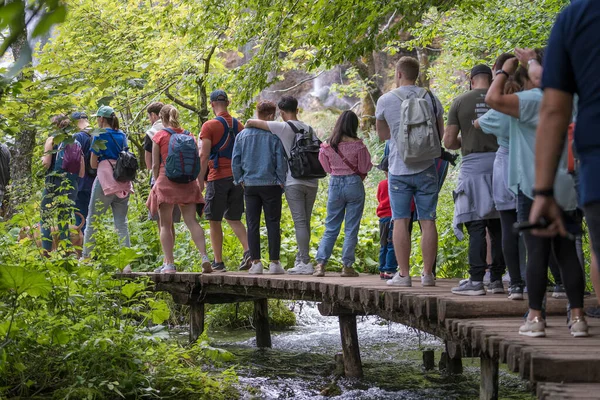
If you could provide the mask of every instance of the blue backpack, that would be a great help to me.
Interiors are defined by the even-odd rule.
[[[170,180],[177,183],[188,183],[194,181],[198,177],[200,170],[200,161],[198,147],[194,139],[186,129],[183,133],[178,133],[169,128],[164,128],[170,135],[168,154],[165,165],[166,176]]]
[[[211,149],[209,160],[212,160],[214,169],[218,169],[218,158],[227,158],[231,160],[236,136],[238,132],[238,121],[233,117],[232,123],[232,127],[229,127],[225,119],[221,116],[214,118],[221,122],[224,127],[224,133],[220,141],[215,145]]]

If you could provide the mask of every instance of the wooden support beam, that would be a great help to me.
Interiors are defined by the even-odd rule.
[[[425,350],[421,353],[423,353],[423,366],[426,371],[434,370],[435,366],[435,354],[434,350]]]
[[[447,361],[447,370],[448,374],[453,374],[455,375],[463,373],[462,354],[462,349],[459,343],[450,341],[446,341],[446,351],[448,356]]]
[[[355,311],[341,305],[337,303],[330,303],[322,302],[317,305],[319,311],[322,316],[330,316],[351,315],[355,316],[358,315],[366,315],[365,311]]]
[[[481,363],[481,373],[480,396],[480,400],[498,400],[498,382],[499,364],[498,359],[483,355],[480,357]]]
[[[254,316],[253,321],[256,332],[256,341],[257,347],[262,348],[271,348],[272,346],[268,315],[268,299],[265,298],[261,299],[254,300]]]
[[[194,303],[189,306],[189,314],[190,322],[189,337],[190,343],[196,342],[204,330],[205,316],[205,310],[204,303]]]
[[[357,327],[356,316],[352,315],[339,315],[339,321],[344,362],[344,372],[346,377],[355,378],[363,378],[363,373],[360,355],[357,331]]]

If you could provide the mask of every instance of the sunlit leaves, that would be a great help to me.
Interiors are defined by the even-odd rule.
[[[47,295],[52,288],[51,284],[43,273],[28,270],[20,266],[12,265],[0,265],[0,290],[5,290],[13,293],[18,296],[25,293],[33,297],[42,296]]]

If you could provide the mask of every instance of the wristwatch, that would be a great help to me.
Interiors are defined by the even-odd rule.
[[[496,71],[496,76],[501,75],[499,74],[504,74],[507,78],[511,76],[505,71],[501,69]]]
[[[553,197],[554,195],[554,189],[552,188],[548,189],[543,189],[541,190],[533,189],[532,193],[534,197],[540,196],[541,197]]]
[[[532,58],[530,59],[529,59],[527,63],[528,67],[530,66],[532,62],[540,63],[539,62],[536,58]]]

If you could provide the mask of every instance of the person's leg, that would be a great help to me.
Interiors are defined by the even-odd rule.
[[[77,211],[82,215],[80,216],[76,214],[76,221],[75,223],[78,227],[81,223],[82,219],[81,216],[86,219],[88,212],[89,208],[89,204],[91,196],[91,190],[86,190],[84,191],[78,191],[77,196],[75,207]],[[82,231],[85,231],[87,221],[85,221],[82,227]]]
[[[563,284],[563,280],[561,274],[561,270],[556,259],[552,256],[549,261],[549,268],[554,280],[555,285],[561,285]]]
[[[411,205],[416,190],[414,175],[398,175],[388,174],[390,203],[392,210],[392,219],[394,224],[393,235],[393,244],[399,271],[398,273],[400,277],[410,277],[411,233],[409,227],[412,218]]]
[[[330,184],[328,192],[327,213],[325,224],[325,230],[318,248],[316,259],[317,262],[322,265],[326,265],[332,253],[336,241],[340,231],[341,225],[343,221],[345,213],[345,202],[341,194],[342,188],[341,184],[335,176],[330,177]]]
[[[262,209],[262,200],[260,194],[260,187],[247,186],[244,193],[245,201],[247,233],[247,238],[249,246],[251,258],[254,262],[260,261],[261,257],[260,246],[260,221]]]
[[[40,236],[42,248],[45,255],[52,250],[52,240],[51,229],[53,222],[52,214],[53,212],[53,201],[54,195],[52,191],[45,187],[42,194],[42,198],[40,208],[40,230],[41,236]]]
[[[360,222],[364,211],[365,197],[364,185],[357,175],[355,179],[347,179],[348,183],[342,187],[343,195],[346,202],[345,229],[345,233],[342,254],[342,264],[347,267],[352,267],[355,261],[355,252],[358,241],[358,235],[360,227]]]
[[[240,242],[245,253],[249,249],[246,229],[241,220],[244,210],[244,188],[240,185],[233,185],[233,178],[228,182],[227,203],[227,208],[224,214],[224,217],[234,232],[234,233]]]
[[[296,257],[296,262],[308,263],[310,260],[309,254],[310,236],[310,214],[307,214],[307,202],[308,198],[306,189],[310,189],[303,185],[293,185],[285,188],[286,199],[293,219],[298,251]]]
[[[438,235],[435,220],[421,220],[420,222],[422,231],[421,246],[423,257],[423,275],[431,275],[433,272],[433,267],[437,256],[438,244]]]
[[[484,277],[487,266],[486,256],[487,252],[486,229],[486,221],[482,220],[478,221],[473,221],[465,223],[465,225],[469,234],[469,240],[468,257],[470,269],[469,268],[470,280],[477,282],[482,282]]]
[[[207,182],[205,194],[205,207],[204,209],[205,217],[209,222],[211,245],[216,263],[222,262],[223,233],[222,226],[222,222],[226,206],[226,200],[227,192],[223,180],[216,180]]]
[[[589,204],[584,207],[584,212],[590,236],[590,241],[597,260],[600,260],[600,202],[598,202]]]
[[[487,229],[491,244],[491,256],[492,260],[491,267],[491,281],[502,281],[502,277],[506,270],[506,263],[503,255],[502,238],[502,228],[500,219],[489,219],[487,222]]]
[[[594,252],[592,250],[591,255],[590,276],[596,297],[600,306],[600,272],[599,268],[598,261]]]
[[[438,177],[436,168],[433,164],[431,167],[420,173],[415,175],[414,180],[414,189],[415,187],[414,197],[417,213],[422,231],[421,246],[423,258],[423,275],[428,277],[432,275],[433,267],[437,256],[438,244],[438,236],[436,224],[436,212],[438,200]]]
[[[546,292],[547,282],[548,263],[550,258],[551,246],[551,239],[534,236],[530,233],[525,233],[524,236],[528,254],[527,273],[527,282],[529,303],[530,313],[530,319],[537,317],[541,318],[542,304]]]
[[[207,256],[205,236],[204,231],[198,222],[196,218],[196,204],[187,204],[179,206],[181,210],[181,214],[186,225],[190,232],[192,239],[201,255],[202,256]],[[173,226],[173,222],[171,220],[171,226]]]
[[[86,229],[84,234],[83,257],[85,258],[89,257],[93,249],[95,239],[94,241],[95,225],[97,216],[104,214],[110,205],[108,198],[104,194],[98,179],[96,179],[93,184],[89,206],[88,210],[87,223]]]
[[[388,239],[390,223],[391,218],[389,217],[379,218],[380,245],[379,260],[379,268],[380,273],[385,272],[387,263],[388,243]]]
[[[393,245],[400,275],[405,277],[410,275],[410,268],[411,238],[408,228],[410,222],[410,218],[406,218],[402,219],[394,219],[393,240]]]
[[[511,281],[511,286],[522,285],[523,281],[521,278],[519,245],[520,239],[519,234],[513,231],[513,227],[517,220],[517,215],[516,210],[504,210],[499,212],[500,214],[501,229],[502,233],[502,249],[506,265],[507,265]]]
[[[267,231],[269,250],[270,262],[280,261],[281,241],[281,224],[282,202],[282,188],[278,186],[267,186],[263,188],[261,196],[262,196],[263,206]]]
[[[390,221],[389,226],[389,231],[387,237],[387,245],[386,268],[386,272],[393,274],[397,273],[398,268],[398,264],[396,258],[394,247],[393,238],[393,233],[394,225],[393,221]]]
[[[160,240],[164,255],[164,265],[174,265],[174,256],[173,252],[174,244],[174,237],[172,234],[170,227],[173,224],[172,219],[173,209],[175,205],[171,204],[163,203],[159,205],[159,221],[161,225],[160,234]]]
[[[116,229],[119,236],[119,240],[121,245],[125,247],[130,247],[130,239],[128,227],[128,221],[127,217],[128,209],[128,204],[130,196],[124,198],[120,198],[113,194],[111,202],[111,206],[113,213],[113,218]],[[171,225],[162,225],[167,227],[172,235],[172,231],[170,227],[173,223],[171,218]]]
[[[569,303],[572,317],[579,317],[583,316],[583,303],[585,284],[584,274],[578,259],[576,246],[574,241],[561,237],[557,237],[553,239],[554,253],[558,265],[560,269]]]

